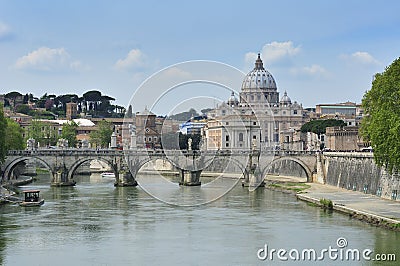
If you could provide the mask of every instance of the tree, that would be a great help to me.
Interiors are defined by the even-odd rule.
[[[39,108],[45,108],[45,103],[48,98],[48,96],[46,92],[36,103],[36,106]]]
[[[73,121],[70,122],[72,123],[65,123],[62,128],[61,137],[62,138],[68,140],[68,143],[69,147],[76,147],[77,141],[76,137],[77,133],[76,132],[78,125]]]
[[[325,134],[326,132],[326,127],[330,127],[337,126],[341,127],[346,126],[346,123],[342,120],[330,119],[327,119],[323,120],[313,120],[304,124],[301,128],[301,132],[305,133],[308,132],[312,132],[319,135],[321,134]]]
[[[215,109],[211,108],[204,108],[206,109],[202,109],[201,112],[204,116],[205,115],[209,112]]]
[[[24,104],[20,104],[22,105],[18,105],[15,110],[18,113],[27,114],[25,115],[30,115],[31,110],[28,105]]]
[[[192,108],[188,111],[187,111],[173,115],[172,114],[169,118],[180,121],[187,121],[193,117],[198,116],[200,116],[199,115],[195,109]]]
[[[14,110],[16,106],[16,102],[19,97],[22,97],[22,94],[18,92],[14,91],[9,93],[8,92],[5,96],[5,99],[11,100],[12,104],[12,108],[14,108]]]
[[[90,133],[90,142],[96,146],[96,147],[107,148],[111,140],[111,136],[113,132],[113,130],[112,123],[108,122],[109,121],[101,120],[97,125],[97,130]]]
[[[4,161],[6,154],[6,148],[5,144],[6,138],[5,138],[7,123],[5,117],[4,118],[3,106],[4,105],[0,104],[0,163],[4,162]]]
[[[52,99],[47,99],[45,102],[44,106],[47,111],[51,110],[51,109],[54,105],[54,100]]]
[[[380,166],[384,166],[391,173],[395,170],[400,170],[400,58],[397,58],[390,66],[386,68],[384,72],[376,74],[372,84],[372,88],[365,93],[362,102],[362,106],[366,115],[361,122],[361,133],[364,139],[371,142],[374,153],[375,162]]]
[[[6,118],[7,126],[6,125],[5,142],[5,147],[6,151],[11,150],[23,150],[25,145],[23,137],[23,130],[18,123],[13,120],[9,118]]]
[[[133,116],[133,114],[132,105],[129,105],[126,115],[126,118],[132,118]]]
[[[37,143],[41,144],[41,146],[52,146],[56,144],[58,137],[58,129],[55,129],[52,125],[45,123],[41,121],[33,120],[27,131],[27,137],[35,139]]]

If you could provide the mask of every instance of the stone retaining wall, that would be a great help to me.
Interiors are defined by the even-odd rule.
[[[373,194],[387,199],[400,200],[400,178],[398,172],[390,175],[384,169],[377,166],[374,161],[372,153],[348,153],[330,152],[323,155],[325,174],[325,180],[327,184],[351,190],[358,191],[368,194]]]

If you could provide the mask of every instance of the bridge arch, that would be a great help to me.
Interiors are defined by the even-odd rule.
[[[135,177],[136,175],[145,164],[160,159],[168,161],[172,166],[178,169],[181,169],[179,165],[170,158],[167,156],[145,156],[141,157],[134,157],[128,161],[129,168],[133,176]],[[228,158],[229,162],[235,164],[240,170],[242,175],[243,174],[244,176],[246,165],[243,164],[242,160],[240,160],[234,157],[235,156],[226,155],[226,158],[225,156],[221,158],[222,157],[217,156],[217,159]],[[203,170],[207,168],[211,163],[211,162],[216,160],[214,156],[210,156],[200,163],[207,166],[205,167],[199,167],[198,170]]]
[[[244,176],[245,172],[248,158],[246,160],[244,165],[243,160],[238,160],[240,159],[235,158],[235,156],[227,155],[224,156],[220,156],[214,157],[209,158],[204,161],[204,164],[207,165],[203,170],[210,166],[212,162],[213,162],[217,159],[218,160],[228,159],[230,164],[231,163],[232,163],[236,165],[240,170],[242,175],[243,174]],[[225,171],[226,169],[227,168],[223,169]]]
[[[68,176],[68,180],[70,180],[72,179],[75,172],[78,168],[80,166],[84,163],[90,161],[94,160],[98,160],[103,162],[110,166],[116,177],[118,173],[118,171],[115,165],[112,160],[109,160],[102,157],[83,157],[85,158],[81,158],[76,161],[69,167]]]
[[[310,168],[308,167],[306,163],[299,159],[294,157],[284,156],[285,157],[280,157],[275,159],[262,169],[262,172],[264,179],[267,174],[268,174],[268,169],[269,171],[274,164],[275,164],[286,160],[295,162],[296,163],[303,169],[305,173],[307,178],[307,182],[311,182],[312,178],[312,172]]]
[[[5,165],[3,174],[1,177],[0,183],[10,180],[11,174],[14,169],[19,163],[29,160],[36,160],[40,162],[53,174],[54,171],[53,170],[47,162],[39,157],[33,156],[24,156],[16,158],[10,162],[6,165]]]
[[[177,167],[176,163],[175,163],[167,157],[163,156],[140,156],[138,157],[129,158],[128,161],[128,167],[133,177],[136,177],[137,173],[142,169],[144,165],[150,162],[156,161],[156,160],[160,159],[168,161],[169,163],[175,167]]]

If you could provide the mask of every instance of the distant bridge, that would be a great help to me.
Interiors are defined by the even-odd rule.
[[[5,161],[2,166],[1,171],[1,183],[6,183],[16,178],[14,171],[17,165],[26,161],[35,160],[42,163],[49,171],[52,177],[51,184],[54,186],[67,186],[76,184],[73,177],[79,166],[86,162],[96,159],[106,163],[110,166],[116,177],[116,186],[133,186],[137,185],[135,178],[139,170],[148,162],[160,159],[167,160],[179,171],[182,185],[200,185],[200,176],[202,171],[213,162],[218,160],[223,162],[224,169],[229,169],[229,165],[236,165],[243,174],[246,185],[253,186],[257,186],[261,184],[265,176],[270,173],[274,165],[284,161],[288,161],[299,166],[305,172],[307,180],[311,180],[317,168],[317,155],[315,152],[295,151],[274,151],[268,152],[250,151],[234,152],[220,151],[216,152],[168,150],[125,150],[125,151],[109,149],[39,149],[35,150],[17,150],[9,151]]]

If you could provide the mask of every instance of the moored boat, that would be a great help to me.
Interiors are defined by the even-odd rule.
[[[100,175],[103,177],[106,177],[115,178],[115,174],[111,172],[104,172]]]
[[[44,199],[41,199],[40,196],[40,191],[38,190],[26,190],[28,191],[23,191],[25,195],[24,198],[24,200],[19,203],[20,206],[27,207],[40,206],[44,204]]]

